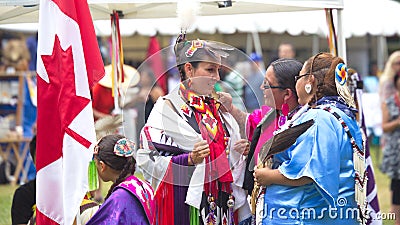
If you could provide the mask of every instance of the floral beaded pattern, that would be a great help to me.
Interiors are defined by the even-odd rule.
[[[134,152],[134,143],[126,138],[121,138],[123,139],[118,140],[116,144],[114,146],[114,154],[118,156],[125,157],[129,157],[133,156]]]

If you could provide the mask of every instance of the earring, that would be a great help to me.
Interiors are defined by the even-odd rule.
[[[287,102],[283,103],[281,107],[281,111],[278,122],[278,126],[280,127],[286,123],[288,114],[289,112],[289,107],[287,103],[285,103]]]
[[[310,94],[312,89],[312,88],[311,84],[307,83],[305,86],[305,90],[307,94]]]

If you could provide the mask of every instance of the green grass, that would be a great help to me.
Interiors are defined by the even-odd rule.
[[[17,186],[5,185],[0,185],[0,225],[10,225],[11,223],[11,206],[13,194]]]
[[[372,146],[370,150],[374,166],[375,174],[375,179],[377,184],[380,207],[382,213],[390,213],[390,203],[391,199],[389,186],[390,182],[387,176],[381,173],[378,167],[378,164],[381,160],[382,153],[380,148],[376,146]],[[17,186],[5,185],[0,185],[0,225],[11,225],[11,219],[10,212],[13,194]],[[102,184],[102,192],[103,196],[105,196],[111,184],[110,182]],[[382,225],[394,225],[394,220],[384,220]],[[139,174],[137,175],[142,178]]]
[[[384,174],[380,171],[379,167],[381,160],[382,154],[380,146],[372,145],[370,148],[371,157],[373,162],[374,169],[375,179],[377,186],[378,192],[378,196],[381,213],[387,214],[390,213],[391,198],[390,187],[390,179]],[[395,225],[394,220],[383,220],[383,225]]]

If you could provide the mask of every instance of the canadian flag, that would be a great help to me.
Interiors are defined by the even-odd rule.
[[[90,90],[91,86],[104,76],[104,67],[98,46],[88,5],[86,0],[40,0],[39,13],[38,50],[37,55],[38,94],[37,147],[37,157],[36,161],[37,177],[36,203],[37,207],[37,224],[72,224],[79,210],[80,203],[88,189],[88,166],[93,154],[93,148],[96,140]]]

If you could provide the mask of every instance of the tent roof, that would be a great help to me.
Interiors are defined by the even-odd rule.
[[[329,31],[326,21],[326,16],[324,10],[316,10],[312,11],[283,12],[269,13],[260,13],[237,16],[229,15],[222,17],[215,16],[200,18],[194,27],[203,33],[213,33],[218,32],[223,33],[246,32],[265,32],[282,33],[286,32],[291,35],[310,34],[316,34],[322,36],[327,36]],[[367,34],[376,35],[391,36],[396,34],[400,35],[400,27],[398,23],[400,20],[400,3],[392,0],[344,0],[343,25],[344,36],[347,38],[354,36],[363,36]],[[163,24],[159,29],[155,27],[154,29],[161,33],[168,33],[166,30],[167,25]],[[137,30],[138,33],[144,34],[144,30]]]
[[[193,26],[189,31],[197,30],[203,33],[214,33],[216,32],[228,34],[238,32],[266,32],[281,33],[286,32],[292,35],[309,34],[317,34],[321,36],[326,36],[328,32],[324,10],[314,10],[312,11],[284,12],[258,13],[227,15],[199,16]],[[397,34],[400,35],[400,27],[397,21],[400,21],[400,3],[390,0],[344,0],[343,26],[345,37],[358,36],[362,36],[367,34],[389,36]],[[120,19],[121,35],[141,34],[140,35],[152,36],[156,34],[169,35],[176,35],[180,32],[177,18],[171,15],[170,18],[157,19],[153,18],[129,19]],[[94,24],[97,34],[101,36],[106,35],[110,35],[111,31],[109,16],[103,20],[96,20]],[[30,31],[37,31],[37,24],[13,24],[9,25],[0,25],[0,28],[7,29],[16,29]],[[214,2],[203,2],[202,14],[211,14],[212,10],[204,11],[204,5],[213,8],[214,13],[219,11]],[[96,10],[93,9],[93,2],[92,5],[92,11],[99,11],[99,7],[105,7],[104,3],[95,4]],[[291,2],[294,0],[282,1],[282,3]],[[133,17],[132,11],[131,12],[127,18]],[[138,3],[134,5],[138,11]],[[233,6],[239,3],[233,1]],[[249,4],[250,0],[242,3]],[[144,3],[142,3],[141,7],[144,7]],[[296,8],[299,10],[305,8]],[[106,4],[110,8],[110,4]]]
[[[197,0],[201,5],[201,16],[236,14],[255,13],[312,10],[327,8],[343,8],[343,0],[232,0],[232,7],[222,8],[218,8],[217,0]],[[120,10],[124,13],[124,18],[129,19],[152,18],[159,18],[176,17],[177,0],[168,1],[164,0],[88,0],[92,15],[94,20],[109,20],[110,14],[113,10]],[[0,0],[0,24],[25,23],[37,22],[38,16],[39,0]]]
[[[325,10],[315,10],[311,11],[279,12],[227,15],[207,16],[200,16],[190,31],[197,30],[203,33],[214,33],[216,32],[228,34],[238,32],[265,32],[282,33],[286,32],[292,35],[309,34],[316,34],[322,36],[327,36],[328,32],[328,27],[326,23]],[[397,21],[400,21],[400,3],[392,0],[344,0],[343,21],[344,36],[347,38],[354,36],[362,36],[367,34],[388,36],[400,34],[400,27]],[[122,35],[131,35],[135,33],[151,36],[156,34],[171,35],[175,35],[180,32],[177,18],[167,18],[162,20],[156,19],[133,19],[121,20],[120,25]],[[111,31],[108,20],[95,21],[95,29],[99,35],[109,35]]]
[[[233,6],[226,8],[218,8],[215,0],[200,0],[201,6],[201,15],[191,29],[205,33],[264,32],[282,33],[286,32],[292,35],[307,34],[317,34],[325,37],[328,32],[324,11],[317,9],[330,8],[344,8],[343,23],[345,37],[360,36],[367,34],[389,36],[400,33],[400,27],[396,21],[400,21],[400,4],[392,0],[260,0],[238,0],[232,2]],[[120,22],[122,35],[131,35],[135,33],[151,36],[156,34],[175,35],[180,32],[176,15],[176,5],[178,0],[171,1],[159,0],[116,0],[112,1],[108,0],[88,0],[95,23],[95,28],[98,35],[109,35],[111,31],[109,16],[113,9],[122,10],[125,19]],[[33,31],[37,30],[37,24],[29,24],[11,25],[15,23],[37,22],[39,0],[0,0],[0,24],[11,24],[0,26],[0,28],[11,29],[21,29]]]

